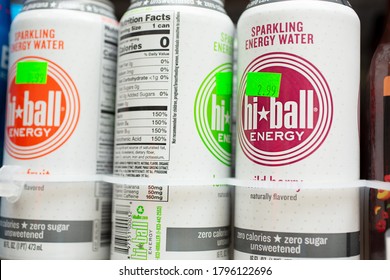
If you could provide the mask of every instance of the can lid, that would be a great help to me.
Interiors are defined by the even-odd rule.
[[[56,9],[73,10],[102,15],[116,20],[114,13],[114,7],[113,3],[109,0],[25,0],[23,7],[22,12],[33,10],[46,9]]]
[[[158,6],[181,5],[199,7],[207,8],[217,10],[226,13],[224,9],[225,4],[225,0],[151,0],[147,1],[141,0],[130,0],[130,8],[128,9],[150,6]]]
[[[110,8],[114,9],[114,4],[109,0],[77,0],[80,1],[89,1],[96,2],[100,2],[106,5],[112,7]]]
[[[221,5],[225,5],[225,0],[211,0],[212,2],[216,2],[216,3]]]
[[[267,4],[275,2],[280,2],[293,1],[297,1],[295,0],[250,0],[248,5],[247,8],[251,8],[251,7],[260,5]],[[348,0],[315,0],[313,1],[318,1],[331,2],[344,5],[351,7],[351,5]]]
[[[102,4],[103,4],[110,7],[110,8],[114,9],[114,7],[113,3],[109,0],[52,0],[54,1],[49,1],[52,2],[86,2],[96,2]],[[24,3],[24,5],[30,4],[36,2],[42,2],[38,0],[25,0]]]
[[[225,4],[225,0],[209,0],[212,2],[216,2],[217,4],[224,5]],[[134,3],[135,2],[139,0],[130,0],[130,4]]]

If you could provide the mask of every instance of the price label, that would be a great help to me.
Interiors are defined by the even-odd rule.
[[[232,95],[232,90],[233,84],[232,86],[233,78],[233,73],[231,72],[220,72],[216,74],[216,94],[219,95]]]
[[[275,98],[279,97],[281,81],[282,73],[257,72],[249,72],[247,75],[246,96],[273,97]]]
[[[16,84],[46,84],[47,82],[47,74],[48,64],[47,62],[29,61],[22,61],[17,63],[16,68]]]

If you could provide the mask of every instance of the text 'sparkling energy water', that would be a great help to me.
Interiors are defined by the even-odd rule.
[[[228,187],[212,186],[196,186],[198,179],[227,178],[230,174],[231,152],[232,74],[233,34],[234,26],[225,11],[221,0],[199,1],[187,1],[173,0],[166,4],[155,1],[133,1],[120,22],[118,53],[118,64],[114,166],[114,175],[155,180],[154,184],[147,186],[124,186],[118,185],[114,187],[112,259],[226,259],[229,245],[229,217],[230,195]],[[185,179],[194,181],[194,186],[158,186],[159,179]]]
[[[234,237],[235,245],[234,259],[337,258],[359,258],[359,188],[332,189],[332,183],[347,183],[359,180],[358,94],[359,90],[360,34],[360,23],[356,14],[346,1],[302,1],[252,0],[238,22],[238,97],[236,178],[269,182],[269,187],[262,189],[236,188]],[[290,189],[276,188],[271,182],[322,182],[329,183],[329,189]]]
[[[96,216],[100,209],[98,198],[102,196],[93,191],[103,188],[99,183],[92,182],[84,183],[55,183],[56,176],[68,176],[72,182],[72,175],[89,176],[112,173],[112,158],[113,144],[117,42],[118,24],[114,16],[112,4],[108,1],[103,0],[47,1],[25,1],[23,10],[12,23],[10,34],[10,47],[7,101],[6,134],[4,164],[20,166],[24,175],[46,176],[50,182],[26,182],[21,199],[25,199],[22,207],[3,199],[1,213],[2,228],[1,243],[1,257],[17,259],[29,258],[44,259],[54,258],[73,259],[107,259],[109,255],[109,242],[96,242],[95,238],[102,229],[103,219]],[[95,207],[85,208],[92,212],[78,213],[78,206],[71,212],[59,212],[57,203],[49,203],[54,200],[61,204],[69,203],[60,191],[54,191],[58,185],[75,192],[74,184],[80,188],[79,196],[68,195],[73,198],[75,205],[82,204],[86,197],[96,197]],[[67,231],[57,232],[54,239],[50,232],[42,231],[41,225],[55,225],[58,224],[69,224],[68,232],[72,232],[70,240],[66,237]],[[93,226],[85,228],[82,219],[93,220]],[[25,209],[38,209],[30,213]],[[43,209],[39,209],[40,205],[48,205]],[[54,199],[57,192],[59,197]],[[41,203],[35,202],[42,199]]]

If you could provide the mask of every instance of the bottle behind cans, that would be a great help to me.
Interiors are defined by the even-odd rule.
[[[235,245],[234,258],[260,260],[268,259],[331,258],[359,258],[359,189],[350,186],[359,179],[358,93],[359,89],[360,26],[358,17],[346,1],[261,1],[253,0],[238,21],[238,97],[236,178],[262,181],[270,184],[265,188],[253,188],[237,187],[235,201]],[[290,182],[323,182],[329,184],[327,189],[299,189],[283,188]],[[331,184],[341,186],[336,190]]]
[[[0,167],[2,166],[3,158],[3,147],[4,135],[5,113],[5,106],[7,86],[8,57],[9,56],[8,37],[10,26],[11,21],[9,5],[9,0],[1,0],[0,3]]]
[[[73,182],[72,176],[92,177],[97,174],[112,174],[112,163],[117,43],[118,24],[113,14],[113,7],[109,1],[77,1],[26,1],[23,10],[12,23],[10,34],[10,49],[7,100],[6,134],[4,164],[20,166],[22,174],[30,177],[32,182],[26,182],[20,199],[15,204],[3,199],[1,213],[1,257],[8,259],[109,259],[110,223],[107,219],[110,215],[111,192],[106,190],[106,185],[96,182]],[[58,176],[68,178],[69,182],[56,183]],[[43,182],[35,182],[34,176],[47,177]],[[70,193],[62,193],[67,188]]]
[[[367,179],[388,182],[390,182],[390,151],[388,147],[388,143],[390,138],[390,124],[388,116],[390,112],[390,73],[389,69],[390,57],[390,1],[388,3],[387,19],[385,23],[383,34],[371,60],[369,79],[370,86],[369,93],[366,97],[365,110],[364,109],[367,133],[361,135],[365,138],[367,145],[364,146],[363,154],[366,155],[366,160],[362,160],[362,164],[365,168],[364,170],[367,174]],[[367,223],[367,230],[365,238],[367,250],[367,258],[377,260],[386,259],[385,236],[386,231],[390,228],[389,216],[390,214],[390,191],[370,188],[366,190],[367,209],[365,219]]]
[[[120,22],[119,40],[114,165],[114,175],[136,178],[147,178],[156,183],[145,186],[114,185],[112,259],[226,259],[228,255],[230,229],[229,218],[230,189],[224,186],[197,186],[197,180],[229,177],[231,158],[231,124],[233,24],[225,12],[222,1],[186,1],[172,0],[168,4],[164,1],[133,1]],[[185,179],[194,182],[186,186],[172,184],[162,186],[157,183],[162,179],[169,180]]]

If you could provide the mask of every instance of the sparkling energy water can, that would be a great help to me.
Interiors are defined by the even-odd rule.
[[[265,188],[236,188],[235,207],[234,258],[259,260],[274,259],[327,258],[354,259],[359,258],[359,189],[351,187],[359,178],[358,94],[359,90],[360,40],[360,24],[357,15],[346,1],[279,1],[275,0],[261,1],[253,0],[238,21],[238,101],[236,178],[269,182]],[[326,183],[327,188],[317,189],[311,188],[297,189],[285,188],[289,182]]]
[[[8,59],[9,55],[8,38],[11,20],[9,4],[9,0],[1,0],[0,3],[0,167],[2,166],[3,158],[3,148],[4,134],[5,112],[5,106],[7,86]]]
[[[207,180],[229,177],[231,160],[232,62],[234,25],[226,13],[222,1],[192,1],[174,0],[170,1],[133,1],[120,22],[118,53],[115,145],[114,158],[114,175],[134,178],[147,178],[154,183],[146,186],[131,185],[118,185],[114,186],[112,259],[226,259],[228,255],[230,228],[229,208],[230,192],[227,186],[197,186],[197,179]],[[183,179],[191,182],[187,185],[159,185],[160,179],[171,180]]]
[[[111,227],[103,221],[107,215],[102,212],[103,200],[112,198],[110,192],[93,191],[106,186],[96,182],[72,182],[74,175],[92,177],[96,174],[112,174],[112,165],[118,23],[114,17],[112,4],[107,1],[70,1],[26,1],[23,10],[12,23],[10,34],[10,49],[6,116],[6,131],[4,164],[20,166],[23,175],[31,175],[32,181],[35,175],[47,177],[43,182],[26,182],[20,201],[12,204],[3,198],[1,213],[1,257],[20,259],[26,258],[43,259],[59,258],[66,259],[109,259],[110,236],[105,236],[103,242],[95,242],[99,233],[108,232],[103,227]],[[50,225],[64,225],[65,230],[50,231]],[[69,177],[69,182],[55,183],[57,177]],[[74,193],[65,196],[62,187]],[[95,203],[86,203],[86,197],[90,198]],[[67,204],[74,203],[74,209]],[[30,212],[25,209],[39,209]]]
[[[3,200],[2,205],[0,221],[1,255],[2,259],[61,259],[96,259],[109,259],[109,248],[111,237],[112,184],[74,182],[76,183],[26,183],[18,200],[13,203]]]

